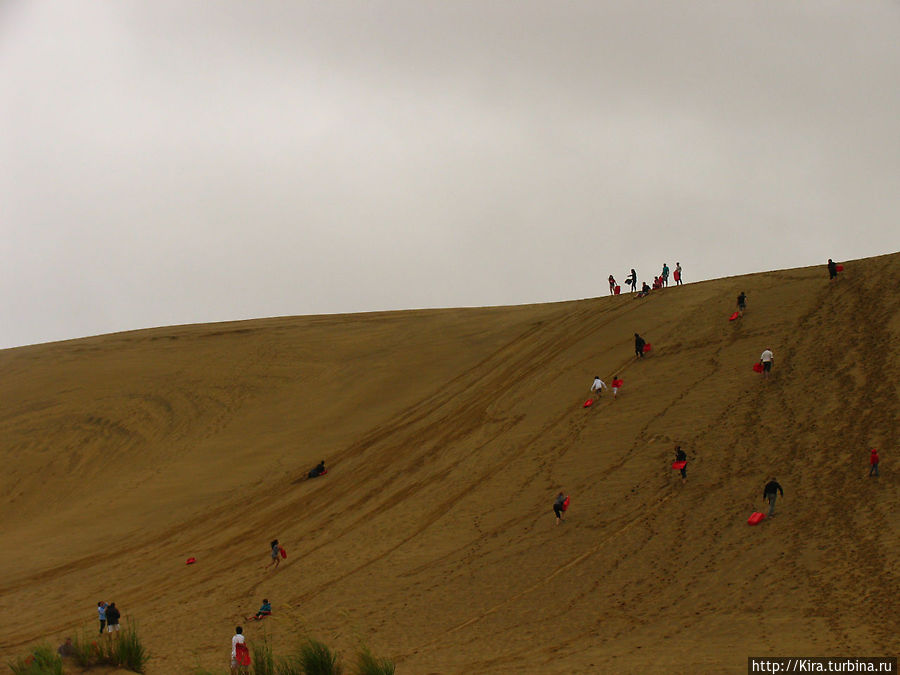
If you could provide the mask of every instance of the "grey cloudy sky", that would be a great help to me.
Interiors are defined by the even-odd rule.
[[[0,348],[142,327],[281,315],[541,302],[604,295],[609,272],[621,280],[633,265],[643,280],[680,260],[687,281],[885,253],[900,250],[900,3],[888,1],[555,1],[195,2],[180,0],[42,2],[6,0],[0,10]]]

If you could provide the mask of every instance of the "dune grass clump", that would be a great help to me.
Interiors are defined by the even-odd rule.
[[[84,632],[73,640],[73,657],[76,663],[83,668],[87,668],[104,665],[108,665],[126,669],[138,673],[143,673],[147,662],[150,657],[139,636],[136,625],[130,622],[121,630],[114,633],[107,633],[95,639],[88,637]]]
[[[277,675],[276,662],[267,638],[263,636],[263,639],[252,643],[252,650],[251,663],[253,675]]]
[[[375,657],[367,647],[363,647],[357,654],[356,665],[356,675],[394,675],[395,671],[395,665],[392,659]]]
[[[34,649],[31,654],[23,658],[19,658],[14,662],[9,662],[9,666],[14,675],[63,675],[63,666],[61,658],[50,646],[42,645]]]
[[[303,675],[341,675],[343,670],[340,664],[337,652],[332,651],[328,646],[312,638],[308,638],[300,647],[297,657],[297,661]]]

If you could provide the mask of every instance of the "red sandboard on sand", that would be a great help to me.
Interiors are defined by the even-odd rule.
[[[729,321],[733,321],[739,318],[739,312],[735,311],[729,318]]]
[[[562,510],[563,512],[567,511],[568,507],[570,503],[570,499],[567,495],[566,498],[562,505]]]
[[[279,547],[279,552],[282,559],[285,559],[287,556],[286,550],[282,547]]]
[[[672,463],[672,469],[675,470],[680,470],[686,467],[686,461],[676,461]]]
[[[587,399],[583,405],[584,408],[590,407],[593,404],[594,400],[592,399]]]
[[[643,352],[646,353],[650,352],[652,348],[652,346],[650,343],[646,343],[643,348]]]
[[[842,265],[836,265],[836,270],[837,272],[841,272],[844,270],[844,266]]]
[[[618,285],[617,284],[614,288],[614,295],[620,295],[621,287]]]
[[[748,519],[748,525],[756,525],[760,523],[766,517],[764,513],[758,512],[754,512]]]
[[[188,565],[193,564],[196,562],[196,558],[194,557],[190,557],[186,560],[186,564]]]
[[[763,365],[758,362],[753,365],[753,371],[757,373],[762,373],[764,369]]]
[[[239,643],[235,645],[235,659],[240,666],[249,666],[251,662],[249,650],[243,643]]]

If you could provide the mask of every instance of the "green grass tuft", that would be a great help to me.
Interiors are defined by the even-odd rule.
[[[35,648],[33,652],[26,657],[17,659],[16,661],[8,664],[11,670],[14,675],[63,675],[63,666],[61,658],[51,647],[44,645]]]
[[[322,643],[309,637],[301,646],[297,657],[297,661],[302,669],[303,675],[340,675],[343,671],[338,659],[338,654]]]
[[[375,657],[367,647],[363,647],[357,654],[356,667],[356,675],[394,675],[395,671],[395,665],[393,661],[387,658],[383,658]]]

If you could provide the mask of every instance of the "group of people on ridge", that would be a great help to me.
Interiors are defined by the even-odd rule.
[[[657,290],[668,286],[670,269],[665,262],[660,275],[654,277],[652,288],[647,282],[643,282],[641,290],[636,297],[644,297],[652,290]],[[633,267],[624,282],[626,286],[630,286],[632,293],[637,292],[638,275]],[[682,267],[678,261],[672,275],[676,285],[683,285],[682,274],[683,276]],[[617,284],[614,276],[610,274],[608,278],[609,287],[611,295],[616,294]]]

